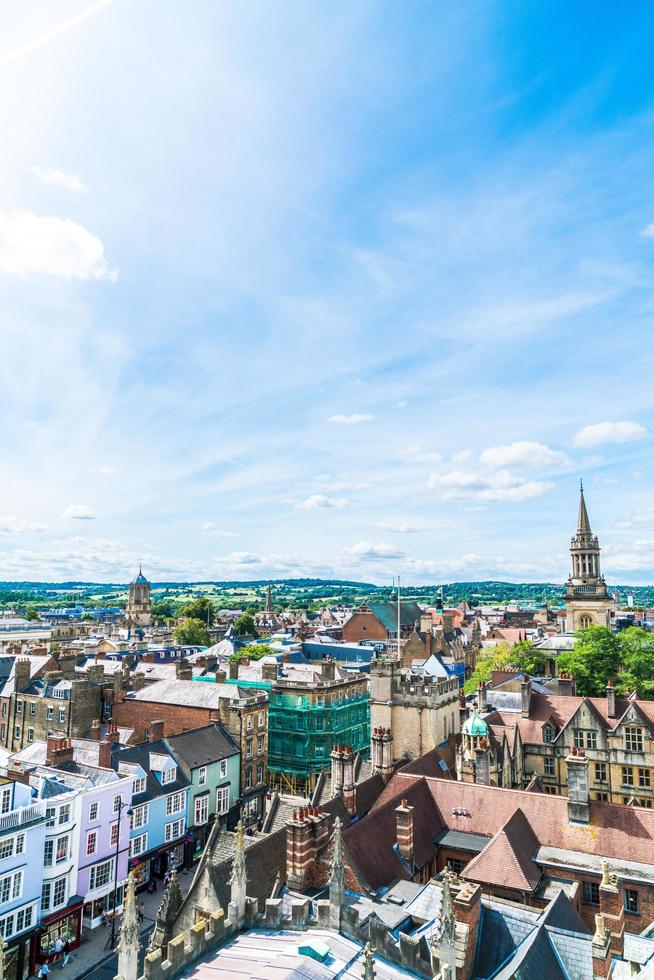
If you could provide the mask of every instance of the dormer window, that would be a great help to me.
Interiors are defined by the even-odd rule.
[[[137,795],[145,791],[146,787],[146,776],[138,776],[133,781],[133,795]]]
[[[543,739],[545,743],[550,743],[553,741],[554,733],[552,728],[550,725],[546,725],[543,730]]]
[[[161,774],[161,781],[162,785],[165,784],[170,783],[176,780],[177,767],[173,765],[173,767],[163,770]]]

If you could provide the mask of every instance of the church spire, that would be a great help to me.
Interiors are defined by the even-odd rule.
[[[583,481],[580,479],[580,495],[578,519],[577,530],[577,534],[592,534],[584,496],[583,485]]]
[[[140,943],[139,929],[135,898],[135,888],[134,873],[130,871],[125,893],[123,914],[118,945],[116,949],[118,956],[118,974],[126,980],[137,980],[138,972],[138,959]]]

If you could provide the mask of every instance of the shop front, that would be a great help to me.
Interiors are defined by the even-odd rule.
[[[104,923],[104,919],[105,913],[111,915],[114,909],[114,887],[112,883],[104,889],[103,893],[97,895],[85,902],[83,909],[83,925],[85,929],[93,929]],[[122,910],[124,891],[124,883],[120,883],[115,894],[115,904],[119,915]]]
[[[35,927],[27,932],[8,941],[5,951],[4,973],[3,980],[25,980],[31,974],[31,949],[39,930]]]
[[[135,887],[137,891],[141,890],[156,891],[156,879],[162,880],[168,871],[173,869],[177,870],[183,867],[185,859],[185,849],[188,845],[186,836],[179,841],[166,845],[147,855],[129,860],[129,870],[134,873]]]
[[[64,944],[68,943],[69,947],[73,949],[79,946],[81,936],[82,922],[83,900],[82,896],[72,896],[65,908],[42,919],[33,944],[32,959],[32,972],[38,972],[39,966],[43,963],[52,963],[56,957],[55,944],[58,938]]]

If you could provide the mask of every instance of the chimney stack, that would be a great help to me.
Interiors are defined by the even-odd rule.
[[[624,949],[624,891],[622,881],[615,875],[610,874],[608,862],[602,861],[602,880],[599,887],[600,911],[606,927],[610,933],[610,943],[611,951],[615,956],[622,957]]]
[[[72,741],[68,737],[48,735],[46,751],[46,765],[56,767],[66,763],[72,763],[74,760],[74,750]]]
[[[161,740],[164,736],[164,720],[155,720],[150,723],[149,728],[148,741],[151,743]]]
[[[333,796],[341,794],[343,789],[343,778],[344,774],[343,763],[343,754],[341,746],[335,745],[332,750],[331,755],[331,769],[332,791]]]
[[[26,658],[19,658],[15,660],[14,667],[14,674],[15,690],[20,691],[27,687],[30,681],[30,660]]]
[[[604,917],[601,913],[595,915],[595,933],[592,939],[592,965],[594,978],[608,978],[611,965],[611,934],[605,925]]]
[[[568,818],[572,822],[589,824],[590,819],[589,777],[588,772],[589,762],[584,750],[573,747],[566,760],[568,779]]]
[[[521,685],[521,715],[523,719],[528,719],[530,710],[531,686],[531,680],[527,678],[522,680]]]
[[[356,790],[354,772],[354,755],[351,747],[343,747],[343,801],[351,817],[356,814]]]
[[[558,693],[563,696],[573,696],[575,693],[575,688],[573,676],[568,673],[559,674],[558,681]]]
[[[98,767],[106,769],[112,769],[111,760],[112,749],[113,745],[111,735],[107,734],[99,744],[98,753]]]
[[[487,710],[487,690],[486,685],[484,681],[480,681],[478,689],[478,699],[479,713],[486,712]]]
[[[396,820],[396,836],[399,853],[404,860],[412,867],[414,854],[413,817],[413,806],[408,803],[406,799],[403,799],[400,805],[395,808]]]
[[[608,680],[606,689],[607,705],[607,714],[609,718],[614,719],[616,718],[616,708],[615,689],[612,680]]]

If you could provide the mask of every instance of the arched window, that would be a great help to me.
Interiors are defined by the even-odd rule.
[[[579,625],[581,629],[585,629],[591,626],[593,622],[591,615],[581,615],[579,621]]]

